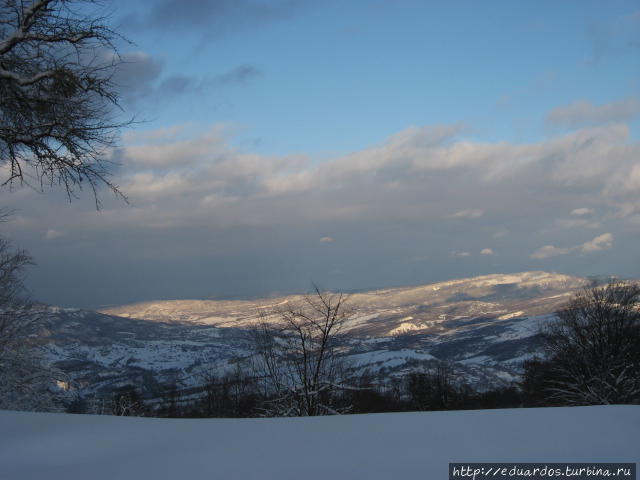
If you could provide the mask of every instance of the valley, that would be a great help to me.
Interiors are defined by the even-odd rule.
[[[360,292],[349,295],[347,304],[352,310],[340,334],[342,353],[353,376],[368,375],[383,383],[411,372],[429,370],[444,361],[450,366],[458,383],[465,383],[480,391],[511,385],[517,380],[522,362],[537,352],[537,337],[540,327],[576,292],[589,283],[587,279],[546,272],[524,272],[505,275],[497,274],[425,285]],[[303,301],[301,295],[262,300],[180,300],[151,302],[107,308],[100,312],[52,307],[47,307],[47,329],[39,344],[47,360],[68,375],[71,384],[86,394],[104,394],[124,385],[135,385],[149,398],[153,398],[171,384],[184,391],[196,389],[207,376],[228,374],[250,361],[253,354],[250,331],[259,321],[276,322],[279,317],[274,311],[280,306]]]

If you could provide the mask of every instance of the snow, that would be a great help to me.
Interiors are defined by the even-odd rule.
[[[584,407],[445,412],[399,413],[306,418],[177,420],[34,413],[0,411],[0,478],[15,480],[54,480],[201,479],[292,479],[365,478],[369,480],[396,478],[448,478],[448,462],[640,462],[640,406]]]
[[[357,326],[361,325],[365,325],[371,320],[379,317],[385,312],[379,311],[381,312],[376,312],[371,314],[365,315],[360,315],[350,319],[345,323],[345,329],[351,329]]]
[[[402,322],[400,325],[393,329],[388,332],[388,335],[395,335],[407,333],[413,331],[421,330],[422,328],[421,326],[410,322]],[[407,317],[408,319],[412,319],[414,317]]]
[[[508,326],[508,330],[497,336],[496,338],[501,341],[520,339],[532,336],[539,333],[543,325],[551,320],[554,316],[553,314],[551,315],[544,315],[525,318]]]
[[[357,354],[350,355],[346,358],[357,367],[370,366],[377,364],[379,369],[385,367],[390,368],[399,366],[404,364],[409,360],[433,360],[436,358],[427,353],[421,353],[408,349],[403,349],[395,351],[380,350]]]
[[[558,274],[534,271],[509,274],[497,274],[440,282],[435,284],[366,291],[349,295],[350,303],[358,308],[360,315],[349,320],[345,326],[345,331],[359,328],[368,324],[369,320],[379,317],[383,324],[386,317],[395,313],[406,314],[407,307],[422,305],[432,307],[446,303],[446,298],[457,293],[467,293],[471,296],[480,298],[490,293],[495,286],[515,285],[522,290],[529,288],[550,289],[549,294],[566,293],[552,290],[574,290],[586,284],[584,279]],[[102,313],[159,321],[213,325],[223,327],[246,327],[260,320],[273,321],[279,317],[271,315],[261,319],[261,313],[267,313],[279,305],[298,302],[303,299],[299,294],[276,299],[247,300],[169,300],[141,303],[103,309]],[[509,314],[500,304],[476,301],[466,306],[471,309],[476,308],[475,315],[491,313]]]
[[[567,275],[538,271],[533,271],[529,272],[523,272],[511,274],[494,274],[479,276],[472,278],[465,278],[442,282],[437,283],[429,286],[433,291],[437,291],[443,288],[459,285],[467,284],[472,287],[480,287],[510,284],[516,284],[520,286],[529,285],[540,285],[545,286],[553,284],[570,284],[582,280]]]
[[[461,360],[458,362],[467,365],[472,364],[476,364],[481,365],[486,364],[492,361],[492,358],[488,356],[484,355],[478,355],[480,356],[475,356]]]
[[[506,320],[519,317],[524,316],[524,312],[522,311],[516,311],[518,312],[514,312],[502,315],[496,318],[499,320]]]

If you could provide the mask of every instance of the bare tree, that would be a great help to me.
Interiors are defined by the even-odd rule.
[[[31,258],[23,251],[13,249],[9,241],[0,237],[0,408],[24,410],[48,410],[57,409],[55,398],[55,388],[56,380],[64,380],[63,376],[46,366],[33,344],[33,338],[41,328],[44,315],[41,309],[29,303],[23,283],[23,268],[31,263]]]
[[[87,14],[95,0],[0,0],[0,165],[6,167],[8,177],[3,184],[34,182],[42,189],[45,185],[61,185],[70,197],[85,185],[90,186],[99,207],[96,189],[101,183],[122,196],[117,186],[108,180],[108,150],[113,146],[120,128],[132,122],[117,121],[118,90],[112,79],[115,69],[120,62],[114,43],[120,37],[106,25],[106,19],[98,14]]]
[[[96,394],[85,397],[78,394],[72,402],[68,402],[66,413],[81,413],[95,415],[134,416],[148,416],[151,411],[150,407],[146,405],[136,387],[132,385],[126,385],[120,387],[109,393]]]
[[[274,324],[263,320],[254,331],[254,343],[257,353],[257,375],[263,379],[264,393],[268,398],[265,410],[268,415],[279,416],[310,416],[341,413],[345,410],[345,406],[337,407],[336,396],[342,390],[347,388],[344,362],[338,352],[340,331],[345,322],[354,312],[347,307],[347,299],[342,293],[334,294],[324,292],[314,285],[314,294],[306,295],[300,304],[290,304],[272,313],[278,318]]]
[[[593,286],[576,295],[543,331],[543,343],[548,355],[548,362],[542,367],[545,388],[553,401],[570,405],[587,404],[640,403],[640,284],[631,282],[618,282],[614,281],[604,286]]]
[[[451,409],[456,406],[462,396],[462,392],[460,387],[454,383],[454,372],[451,364],[445,361],[439,361],[433,368],[425,372],[413,372],[408,375],[407,380],[407,389],[413,406],[419,409],[430,410],[444,410]]]
[[[219,376],[214,369],[206,371],[202,374],[203,395],[200,402],[202,413],[208,417],[246,417],[256,415],[256,410],[257,390],[256,379],[248,375],[242,362],[237,362],[234,369]]]

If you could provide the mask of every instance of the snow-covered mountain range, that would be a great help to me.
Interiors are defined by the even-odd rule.
[[[536,352],[536,337],[541,325],[579,290],[589,283],[587,279],[546,272],[525,272],[505,275],[497,274],[417,286],[370,291],[351,294],[347,303],[356,310],[343,327],[345,351],[354,373],[370,372],[383,380],[415,370],[427,369],[441,361],[449,361],[457,378],[482,390],[511,383],[517,378],[521,362]],[[52,307],[48,309],[48,325],[41,345],[50,361],[66,372],[76,384],[90,392],[105,391],[127,384],[139,385],[151,397],[168,383],[177,382],[180,388],[197,386],[209,372],[219,374],[233,370],[238,363],[252,354],[248,330],[260,319],[277,320],[271,313],[275,306],[302,300],[300,295],[264,300],[181,300],[148,302],[109,308],[96,312]]]

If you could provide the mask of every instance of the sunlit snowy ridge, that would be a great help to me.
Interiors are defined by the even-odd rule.
[[[537,352],[537,335],[541,325],[577,291],[587,283],[586,279],[545,272],[526,272],[518,274],[490,275],[428,285],[351,293],[348,303],[356,309],[342,331],[342,350],[354,375],[373,374],[380,382],[415,371],[428,369],[445,360],[452,366],[457,381],[469,384],[480,390],[510,385],[517,380],[521,363]],[[49,308],[47,326],[40,340],[47,359],[70,377],[72,385],[88,394],[103,393],[128,384],[135,385],[150,399],[170,383],[175,381],[180,389],[200,386],[206,374],[225,374],[253,354],[248,331],[258,320],[276,321],[277,315],[262,317],[276,306],[301,300],[300,295],[274,299],[222,301],[194,300],[158,301],[106,309],[101,313],[73,309]]]

